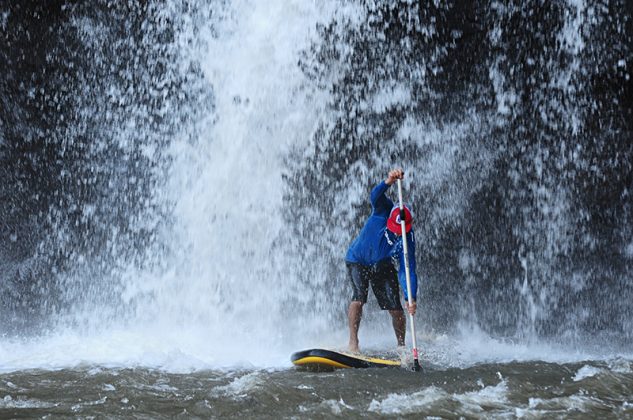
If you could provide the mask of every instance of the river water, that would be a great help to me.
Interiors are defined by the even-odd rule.
[[[633,58],[631,3],[623,0],[492,1],[282,0],[182,0],[77,2],[0,2],[0,385],[0,417],[177,417],[328,418],[332,417],[547,418],[633,418],[633,205],[633,87],[630,74]],[[414,208],[419,286],[417,325],[423,373],[402,369],[313,372],[295,369],[288,360],[294,351],[317,347],[340,349],[346,343],[349,290],[343,257],[369,213],[368,192],[393,167],[405,168],[405,201]],[[370,297],[361,326],[361,349],[382,354],[395,351],[388,318]]]
[[[275,354],[271,349],[255,346],[250,351],[269,355],[267,367],[254,365],[247,360],[218,369],[218,362],[209,358],[205,360],[180,350],[160,350],[161,344],[138,340],[134,358],[129,336],[111,337],[93,341],[85,337],[65,340],[43,340],[27,344],[22,341],[3,346],[3,371],[0,375],[0,416],[4,418],[45,417],[225,418],[237,415],[248,418],[403,418],[627,418],[633,415],[633,359],[628,348],[608,354],[601,343],[596,343],[591,351],[544,345],[525,345],[489,338],[472,331],[458,339],[441,336],[424,336],[420,342],[422,371],[413,372],[411,355],[388,350],[388,343],[375,340],[366,351],[401,359],[404,366],[397,368],[315,371],[292,367],[287,354]],[[220,346],[230,347],[228,343],[208,343],[209,352]],[[118,339],[120,346],[111,346]]]
[[[433,364],[423,356],[423,372],[415,372],[405,368],[313,372],[284,367],[217,370],[213,369],[177,373],[140,366],[114,367],[83,364],[76,367],[52,370],[32,369],[0,374],[0,416],[4,418],[42,417],[175,418],[223,418],[235,416],[250,418],[408,418],[630,418],[633,414],[633,373],[631,360],[617,357],[606,360],[559,363],[536,361],[526,362],[480,363],[470,366],[455,367]]]

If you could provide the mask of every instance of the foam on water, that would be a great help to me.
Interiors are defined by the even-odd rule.
[[[593,366],[587,365],[585,365],[579,369],[576,373],[573,378],[574,381],[580,381],[587,378],[595,376],[601,373],[603,370],[599,368]]]
[[[58,404],[40,401],[35,399],[22,398],[18,397],[15,398],[10,395],[6,395],[0,399],[0,409],[7,409],[11,408],[20,409],[26,409],[35,408],[37,409],[48,408],[48,409],[56,407]]]
[[[447,353],[457,358],[457,365],[462,364],[468,366],[480,362],[496,362],[529,361],[539,360],[560,363],[574,362],[604,356],[591,353],[585,349],[576,349],[561,345],[537,342],[529,343],[491,337],[487,334],[477,329],[468,328],[461,331],[459,335],[447,341],[457,351]],[[442,349],[448,344],[444,344]]]
[[[376,412],[382,414],[405,414],[418,412],[429,407],[433,403],[444,400],[447,396],[446,392],[437,387],[431,387],[413,394],[391,394],[381,401],[373,400],[368,407],[368,411]]]
[[[4,340],[0,343],[0,372],[41,368],[54,370],[67,368],[97,365],[113,368],[134,367],[158,368],[173,373],[182,373],[210,369],[230,369],[283,368],[291,366],[288,355],[302,348],[315,347],[344,349],[345,335],[341,330],[328,338],[327,334],[320,335],[316,341],[307,339],[302,343],[277,343],[266,348],[234,346],[235,338],[227,335],[219,344],[202,333],[199,328],[188,329],[184,328],[178,331],[150,330],[146,325],[135,329],[130,328],[104,331],[94,335],[83,335],[72,331],[26,340],[22,339]],[[572,363],[587,360],[602,360],[618,356],[574,350],[557,345],[514,343],[492,338],[480,333],[458,337],[419,335],[418,342],[422,364],[430,364],[436,367],[454,367],[465,368],[481,363],[506,363],[516,361],[543,361],[555,363]],[[394,349],[394,338],[383,335],[367,336],[365,349],[369,352],[383,352],[387,349]],[[609,362],[613,371],[627,373],[630,368],[627,360],[620,357]],[[577,373],[577,381],[600,372],[599,368],[587,366]],[[407,364],[411,356],[409,350],[404,350],[403,355]]]
[[[584,392],[564,397],[556,397],[547,399],[537,398],[529,398],[528,408],[520,408],[516,409],[517,415],[527,416],[528,415],[551,415],[555,414],[562,415],[567,415],[570,413],[586,413],[592,410],[598,410],[605,409],[604,404]]]
[[[183,329],[178,332],[153,331],[143,327],[139,329],[109,330],[93,335],[78,334],[74,331],[58,332],[50,336],[28,339],[3,340],[0,344],[0,372],[34,369],[48,369],[52,370],[97,365],[110,368],[137,367],[157,368],[174,373],[186,373],[198,370],[211,369],[252,369],[256,367],[286,367],[290,365],[288,356],[297,349],[279,346],[260,350],[231,345],[236,341],[228,337],[221,343],[211,340],[196,328],[188,331]]]
[[[373,400],[367,410],[382,414],[393,415],[400,415],[427,412],[434,409],[434,405],[439,403],[446,404],[446,400],[451,400],[458,404],[454,413],[465,415],[472,415],[484,412],[483,406],[488,410],[507,410],[507,384],[503,380],[493,386],[485,386],[481,390],[452,395],[440,388],[433,386],[412,394],[391,394],[381,401]]]
[[[318,404],[308,405],[299,405],[298,408],[299,412],[305,413],[318,412],[323,413],[324,411],[331,414],[336,416],[340,416],[347,412],[356,410],[355,408],[347,404],[342,399],[336,400],[332,399],[328,399],[323,401]]]
[[[257,387],[261,387],[263,384],[263,380],[257,371],[255,372],[249,373],[233,380],[227,385],[214,388],[211,392],[212,395],[218,395],[236,398],[242,397],[248,394],[252,390]]]

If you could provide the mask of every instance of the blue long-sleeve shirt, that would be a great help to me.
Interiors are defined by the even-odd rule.
[[[383,181],[372,189],[370,199],[372,207],[372,212],[358,236],[352,243],[347,252],[346,261],[367,266],[372,266],[390,258],[397,258],[399,262],[399,281],[406,299],[408,299],[406,283],[405,264],[402,237],[393,233],[386,228],[387,220],[394,204],[385,194],[390,186]],[[408,248],[412,298],[415,300],[417,295],[417,281],[415,257],[415,237],[413,229],[406,235]]]

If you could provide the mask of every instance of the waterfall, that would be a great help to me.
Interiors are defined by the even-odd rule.
[[[0,257],[1,334],[11,337],[46,337],[80,344],[83,336],[100,343],[118,343],[132,360],[180,351],[209,365],[278,363],[293,348],[317,344],[338,345],[346,331],[345,310],[350,295],[343,260],[346,249],[369,214],[368,192],[394,166],[406,169],[406,199],[415,211],[422,332],[455,335],[466,329],[527,343],[560,341],[587,344],[595,337],[609,336],[616,346],[630,341],[632,237],[630,195],[633,151],[630,101],[631,15],[621,1],[481,2],[293,1],[168,0],[151,2],[3,6],[0,17],[3,34],[0,136],[2,215]],[[385,318],[372,302],[362,329],[373,339],[385,336]],[[110,360],[110,349],[95,359]]]

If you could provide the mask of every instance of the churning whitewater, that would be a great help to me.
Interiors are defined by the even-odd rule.
[[[633,416],[632,332],[633,270],[633,163],[632,6],[624,0],[430,2],[367,0],[165,0],[130,2],[56,0],[0,5],[0,386],[0,416],[172,416],[285,418],[335,416],[364,417],[423,415],[441,418]],[[343,349],[348,341],[347,310],[351,295],[344,254],[369,214],[369,193],[391,168],[404,167],[406,201],[415,211],[418,311],[415,318],[422,373],[402,369],[308,372],[292,369],[289,354],[307,348]],[[371,296],[363,314],[360,338],[363,351],[397,355],[389,317]]]
[[[62,280],[64,300],[70,307],[58,309],[49,331],[33,338],[10,337],[2,345],[6,370],[45,367],[65,367],[87,362],[158,367],[175,370],[230,366],[287,366],[289,353],[301,340],[312,341],[312,334],[293,335],[292,318],[299,317],[303,328],[323,330],[323,322],[313,313],[303,314],[291,308],[299,273],[292,271],[292,256],[278,245],[289,226],[284,216],[284,176],[288,175],[286,159],[291,149],[305,149],[324,118],[328,91],[312,84],[297,65],[298,56],[314,42],[317,25],[358,12],[357,8],[301,1],[292,3],[237,2],[201,5],[194,16],[178,16],[183,22],[170,47],[179,61],[171,72],[186,71],[195,64],[198,70],[194,88],[202,90],[199,119],[177,127],[167,144],[141,144],[138,151],[164,167],[163,182],[148,192],[151,205],[141,209],[149,214],[129,215],[132,231],[152,228],[152,241],[146,249],[134,249],[131,261],[127,254],[130,250],[106,250],[116,261],[105,274],[108,281],[90,278],[91,267],[78,270]],[[108,42],[108,38],[96,41],[102,24],[89,16],[72,16],[69,26],[76,27],[84,43]],[[156,30],[184,5],[173,2],[165,12],[156,5],[149,7],[155,21],[143,23]],[[137,146],[129,144],[127,129],[117,138],[96,139],[104,142],[117,141],[133,155]],[[129,93],[117,85],[108,87],[112,101],[129,101]],[[158,113],[182,112],[167,100]],[[163,96],[171,95],[166,87],[175,80],[159,80]],[[100,104],[89,103],[85,112],[99,112]],[[134,130],[152,131],[131,118]],[[109,240],[111,248],[118,248],[116,231]],[[76,203],[85,214],[92,204]],[[88,265],[79,249],[78,263]],[[103,255],[89,255],[98,264]],[[184,77],[167,73],[159,77]],[[148,89],[156,89],[150,79]],[[166,116],[175,120],[185,116]]]

